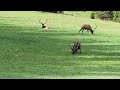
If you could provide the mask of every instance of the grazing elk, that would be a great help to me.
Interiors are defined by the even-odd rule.
[[[73,47],[70,47],[72,51],[72,54],[76,54],[74,53],[77,52],[79,48],[80,52],[81,55],[81,42],[79,41],[74,41],[73,43]]]
[[[89,24],[83,24],[83,25],[79,31],[79,33],[82,29],[82,34],[84,30],[90,31],[93,35],[94,30],[97,28],[97,24],[96,26],[93,31],[92,28]]]
[[[49,29],[50,29],[50,27],[47,23],[48,20],[47,19],[45,23],[43,23],[42,24],[41,19],[39,19],[39,23],[41,23],[42,27],[42,28]]]

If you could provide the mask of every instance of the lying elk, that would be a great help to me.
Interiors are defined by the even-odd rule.
[[[84,30],[88,30],[89,32],[89,29],[92,34],[93,34],[94,30],[97,28],[97,24],[96,26],[93,31],[92,28],[89,24],[84,24],[79,31],[79,33],[82,29],[82,34]]]
[[[74,41],[73,43],[73,47],[70,47],[72,51],[72,55],[73,53],[74,55],[75,51],[76,53],[79,48],[80,52],[81,55],[81,42],[79,41]]]
[[[41,19],[39,19],[40,24],[41,22],[42,28],[50,29],[50,27],[47,23],[48,20],[47,19],[45,23],[43,23],[42,24]]]

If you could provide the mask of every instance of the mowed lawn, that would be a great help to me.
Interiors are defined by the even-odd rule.
[[[83,17],[77,17],[65,15],[49,13],[34,12],[30,11],[29,12],[25,11],[0,11],[0,78],[3,79],[105,79],[116,79],[120,78],[120,27],[120,23],[118,23],[107,21],[95,20]],[[70,42],[75,41],[73,40],[77,40],[81,41],[82,54],[77,53],[73,55],[72,55],[70,50],[69,43]],[[95,24],[98,26],[93,35],[90,32],[84,31],[84,33],[78,33],[80,29],[80,26],[85,23],[89,23],[93,28],[94,29],[95,28]],[[41,19],[41,22],[45,22],[48,18],[48,22],[51,26],[53,28],[49,30],[41,28],[41,24],[39,23],[39,19]]]

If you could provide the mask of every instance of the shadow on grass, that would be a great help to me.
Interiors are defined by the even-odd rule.
[[[28,27],[24,28],[26,27],[11,26],[7,26],[7,29],[6,26],[0,26],[1,30],[0,31],[2,34],[0,37],[1,40],[3,41],[7,40],[12,42],[10,43],[18,43],[18,44],[22,43],[22,45],[30,45],[31,43],[31,47],[37,46],[37,48],[42,48],[43,52],[45,49],[45,52],[43,53],[50,55],[62,55],[60,56],[68,55],[66,56],[72,55],[70,49],[69,44],[67,44],[71,41],[76,40],[81,40],[82,44],[82,55],[81,53],[80,56],[93,56],[91,55],[98,56],[96,55],[103,56],[119,56],[120,54],[119,49],[119,45],[105,45],[110,41],[103,41],[100,39],[95,40],[95,36],[94,36],[90,34],[83,34],[68,32],[64,32],[46,31],[33,31],[37,33],[33,33],[32,30],[35,28]],[[94,43],[98,43],[98,45],[94,45]],[[29,31],[29,34],[28,32],[24,32],[24,30],[27,31]],[[103,45],[101,45],[101,43],[106,43]],[[79,55],[79,54],[80,53],[76,54],[73,56],[78,55]],[[86,41],[89,44],[88,46],[86,43]],[[115,52],[113,51],[118,50]],[[10,31],[12,30],[13,32]],[[19,32],[20,31],[22,32]]]

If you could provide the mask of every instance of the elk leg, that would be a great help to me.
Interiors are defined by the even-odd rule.
[[[80,51],[80,55],[81,53],[81,46],[79,46],[78,48]]]
[[[80,55],[81,53],[81,46],[80,48]]]
[[[82,32],[82,34],[84,30],[83,28]]]
[[[89,33],[89,30],[86,31]]]
[[[82,29],[79,30],[79,31],[80,32]]]

